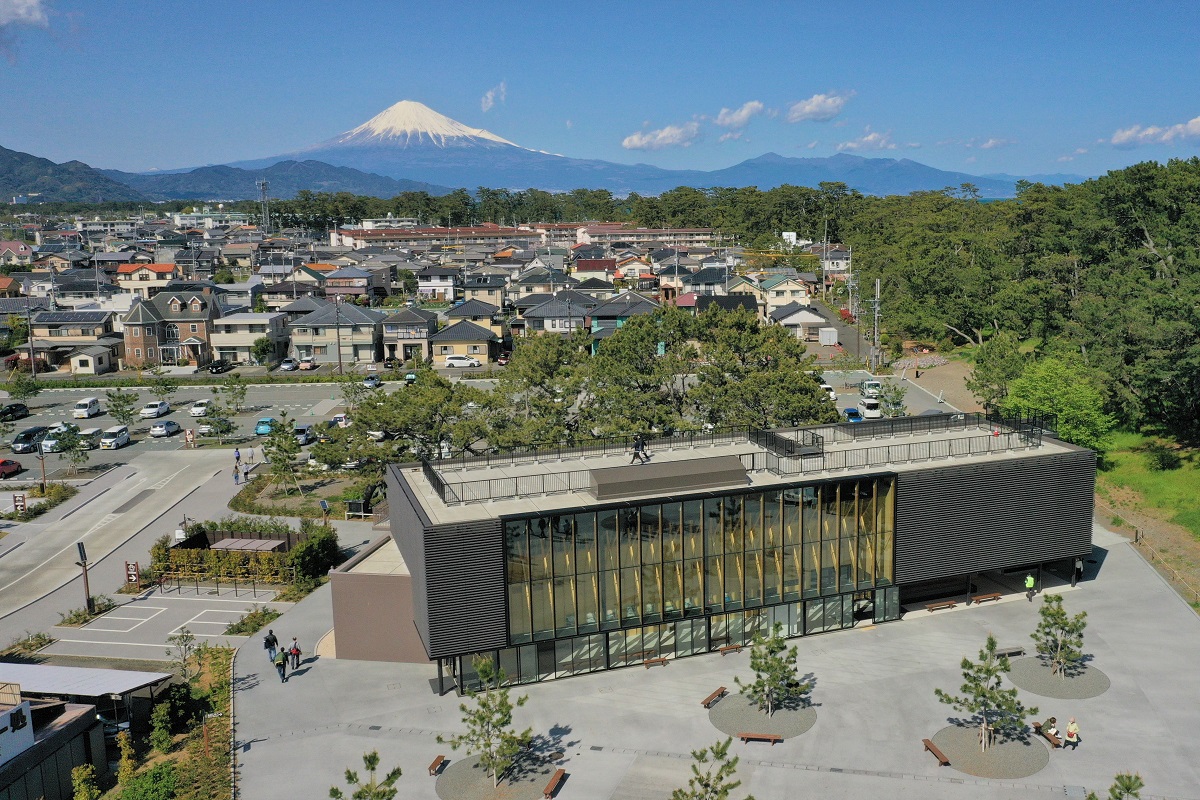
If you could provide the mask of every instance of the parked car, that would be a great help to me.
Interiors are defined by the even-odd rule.
[[[400,364],[399,360],[394,357],[388,357],[383,360],[383,365],[385,369],[393,369],[397,368]]]
[[[859,404],[863,419],[881,419],[883,416],[880,399],[875,398],[863,398]]]
[[[837,399],[837,394],[835,389],[827,383],[821,383],[820,388],[823,392],[827,393],[831,401],[836,403]]]
[[[122,425],[111,427],[102,433],[99,444],[99,448],[103,450],[115,450],[130,443],[128,428]]]
[[[62,451],[61,440],[62,436],[69,431],[75,433],[79,433],[79,427],[72,423],[60,422],[55,425],[48,428],[47,432],[40,444],[41,452],[46,453],[55,453]]]
[[[445,359],[445,367],[450,368],[471,368],[480,367],[481,363],[477,358],[467,355],[448,355]]]
[[[882,386],[880,382],[875,380],[867,380],[860,383],[859,387],[861,396],[865,398],[876,398],[880,396],[882,390]]]
[[[325,420],[312,427],[317,443],[326,443],[332,440],[332,433],[338,426],[336,420]]]
[[[313,425],[302,423],[297,423],[293,429],[293,434],[298,444],[304,446],[312,443],[316,438],[314,434]]]
[[[149,436],[157,438],[168,437],[173,435],[181,430],[179,424],[172,420],[163,420],[153,424],[150,429]]]
[[[215,435],[218,424],[223,424],[228,421],[218,417],[205,417],[203,422],[198,425],[196,430],[198,435],[205,436]]]
[[[410,385],[414,384],[417,380],[417,373],[409,371],[405,374],[404,379],[406,385]]]
[[[208,366],[208,371],[212,374],[220,374],[232,370],[235,365],[230,361],[223,359],[218,359],[211,362]]]
[[[143,406],[138,415],[145,419],[154,419],[170,413],[171,409],[169,404],[165,401],[154,401]]]
[[[505,366],[509,363],[511,356],[510,352],[505,351],[505,352],[500,353],[496,363],[501,366]]]
[[[194,402],[189,409],[189,415],[193,417],[201,417],[206,416],[208,409],[212,402],[210,399],[201,399]]]
[[[351,420],[347,414],[344,413],[334,414],[331,421],[335,423],[340,428],[348,428],[351,424]]]
[[[11,403],[3,406],[0,410],[0,421],[13,421],[30,416],[29,408],[24,403]]]
[[[256,435],[269,435],[278,423],[273,417],[266,417],[264,418],[260,418],[257,422],[254,431]]]
[[[20,462],[12,459],[2,459],[0,462],[0,478],[6,479],[22,471],[23,468]]]
[[[305,356],[300,359],[298,363],[298,370],[314,370],[318,367],[313,356]]]
[[[80,430],[78,435],[81,442],[82,447],[87,450],[98,449],[103,434],[103,430],[97,427]]]
[[[294,359],[289,357],[282,360],[279,366],[279,370],[284,371],[295,371],[298,367],[298,362]]]
[[[41,443],[49,432],[49,428],[45,426],[35,426],[26,429],[15,436],[11,443],[10,447],[14,453],[32,453],[39,450]]]
[[[83,419],[87,419],[93,416],[97,416],[103,413],[99,400],[95,397],[88,397],[79,401],[74,405],[72,413],[72,418]]]
[[[366,388],[373,389],[381,388],[383,382],[377,374],[370,374],[363,380],[363,384]]]
[[[846,408],[843,412],[847,422],[854,423],[860,423],[864,420],[858,408]]]

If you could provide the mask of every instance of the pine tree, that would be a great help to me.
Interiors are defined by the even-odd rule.
[[[470,755],[478,755],[480,764],[493,778],[493,787],[498,786],[500,780],[516,761],[518,755],[531,739],[531,728],[517,734],[513,729],[513,708],[524,705],[527,699],[525,695],[514,700],[510,700],[510,688],[501,688],[506,681],[504,670],[498,668],[488,656],[477,656],[471,661],[482,685],[481,691],[467,690],[468,696],[475,705],[461,704],[460,708],[467,731],[445,740],[439,735],[438,742],[447,742],[455,751],[461,747]]]
[[[975,663],[964,656],[961,666],[964,682],[961,688],[962,696],[954,696],[935,688],[935,694],[940,701],[949,705],[961,712],[978,716],[980,723],[980,734],[981,751],[985,752],[994,741],[995,732],[1016,731],[1023,728],[1027,717],[1037,715],[1037,707],[1026,708],[1017,698],[1017,689],[1001,689],[1001,683],[1004,675],[1008,674],[1011,668],[1007,657],[996,655],[997,644],[994,636],[989,634],[985,647],[979,653],[979,662]]]
[[[693,763],[691,767],[692,775],[686,788],[676,789],[671,796],[671,800],[728,800],[732,792],[741,785],[741,780],[733,780],[739,760],[737,756],[729,758],[729,750],[732,739],[728,738],[723,742],[717,742],[708,748],[692,751]],[[753,800],[752,796],[747,796],[746,800]]]
[[[147,380],[147,386],[152,396],[163,402],[168,401],[178,388],[176,380],[168,375],[159,365],[147,370],[150,376]]]
[[[399,793],[394,784],[402,774],[400,767],[395,767],[380,780],[375,779],[380,759],[377,750],[363,755],[363,764],[369,775],[367,783],[361,782],[357,773],[347,768],[345,774],[346,783],[354,789],[351,800],[392,800]],[[328,796],[334,800],[342,800],[346,797],[342,790],[336,787],[331,787]]]
[[[137,413],[135,406],[138,400],[138,393],[130,391],[126,391],[118,388],[113,390],[106,391],[106,410],[109,415],[120,424],[127,427],[132,425]]]
[[[1071,665],[1082,658],[1083,632],[1086,627],[1086,611],[1069,618],[1063,606],[1063,599],[1061,595],[1047,594],[1039,611],[1040,619],[1037,629],[1030,637],[1036,642],[1036,649],[1051,665],[1052,673],[1056,673],[1065,678],[1067,671]]]
[[[270,463],[270,472],[274,479],[281,482],[286,493],[288,484],[295,484],[298,490],[303,493],[295,476],[293,461],[302,449],[293,432],[293,421],[284,411],[275,422],[262,444],[264,456]]]
[[[1114,781],[1108,792],[1109,800],[1127,800],[1127,798],[1140,798],[1140,791],[1145,785],[1139,774],[1122,773],[1115,776]],[[1094,791],[1087,794],[1087,800],[1100,800]]]
[[[757,635],[751,645],[750,664],[755,674],[755,680],[744,683],[738,678],[734,678],[741,692],[755,702],[759,708],[771,716],[776,708],[793,698],[802,698],[813,688],[811,683],[801,684],[798,675],[796,647],[787,648],[782,633],[782,625],[777,622],[769,637]]]

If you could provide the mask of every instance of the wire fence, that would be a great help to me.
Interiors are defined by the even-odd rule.
[[[1105,514],[1112,518],[1112,524],[1120,523],[1120,527],[1126,527],[1133,532],[1133,543],[1136,548],[1151,565],[1166,576],[1180,594],[1196,611],[1200,613],[1200,589],[1182,573],[1168,562],[1168,557],[1147,540],[1146,532],[1140,527],[1130,523],[1121,516],[1122,512],[1097,500],[1095,506],[1104,510]]]

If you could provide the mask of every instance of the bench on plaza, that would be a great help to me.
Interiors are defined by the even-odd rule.
[[[995,654],[999,657],[1004,657],[1011,658],[1024,656],[1026,653],[1025,647],[1021,645],[1014,645],[1016,646],[1002,647],[998,647]]]
[[[925,750],[933,754],[938,761],[940,766],[950,766],[950,761],[944,754],[930,739],[927,738],[922,740]]]
[[[738,653],[743,649],[743,645],[733,644],[718,647],[718,651],[724,656],[724,655],[731,652]]]
[[[969,601],[979,604],[988,601],[998,601],[1002,596],[1000,592],[992,592],[994,593],[989,593],[972,596]]]
[[[1040,735],[1048,741],[1053,749],[1062,748],[1062,740],[1049,731],[1043,730],[1041,722],[1034,722],[1032,726],[1035,732]]]
[[[783,741],[783,737],[777,734],[749,732],[738,732],[737,737],[743,742],[748,742],[754,740],[771,742],[772,747],[775,743]]]
[[[944,601],[933,603],[929,603],[925,604],[928,611],[931,613],[938,610],[955,608],[957,604],[956,601],[951,600],[949,601]]]
[[[446,757],[443,755],[438,755],[429,766],[428,771],[430,776],[436,776],[446,762]]]
[[[642,664],[648,669],[654,665],[660,665],[665,666],[668,662],[668,656],[662,656],[645,659]]]
[[[721,686],[702,701],[702,704],[706,709],[711,707],[715,702],[724,696],[727,692],[727,687]]]
[[[543,796],[544,800],[550,800],[558,789],[565,778],[566,773],[564,769],[560,768],[553,775],[543,790]]]

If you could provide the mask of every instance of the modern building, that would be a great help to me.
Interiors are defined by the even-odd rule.
[[[579,447],[398,465],[387,468],[390,533],[332,574],[337,658],[437,662],[442,689],[474,686],[473,655],[494,658],[514,683],[527,683],[631,665],[656,657],[684,658],[745,644],[780,623],[789,638],[901,619],[906,605],[971,592],[1019,593],[1026,572],[1057,568],[1091,551],[1095,454],[1053,438],[1050,420],[1002,420],[974,414],[947,414],[782,430],[720,429],[651,440],[651,463],[630,465],[626,439],[594,442]]]
[[[254,348],[257,341],[265,337],[271,342],[272,348],[267,363],[273,363],[285,357],[289,348],[288,316],[281,312],[235,313],[214,321],[210,342],[217,358],[236,363],[255,363]]]
[[[348,366],[358,362],[370,363],[382,360],[382,321],[388,314],[370,309],[361,308],[352,304],[331,302],[290,323],[289,328],[292,352],[299,357],[311,357],[319,364],[327,363]]]

